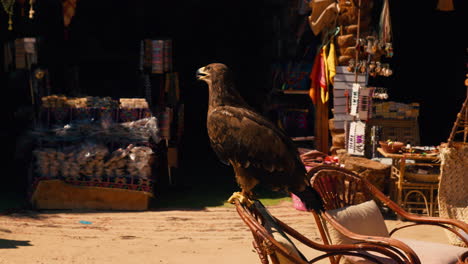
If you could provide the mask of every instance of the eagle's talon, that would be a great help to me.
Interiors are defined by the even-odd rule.
[[[236,200],[237,199],[240,203],[248,206],[249,208],[254,202],[243,194],[244,193],[238,192],[234,192],[228,200],[229,203],[234,204],[234,200]]]

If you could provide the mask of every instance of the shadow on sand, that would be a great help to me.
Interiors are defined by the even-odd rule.
[[[0,249],[8,249],[17,248],[21,246],[32,246],[30,243],[30,241],[12,240],[4,239],[0,239]]]

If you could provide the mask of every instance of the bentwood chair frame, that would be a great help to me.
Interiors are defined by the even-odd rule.
[[[323,244],[315,242],[304,236],[299,232],[270,214],[258,200],[254,200],[253,205],[248,205],[241,203],[238,199],[234,199],[234,203],[237,211],[241,218],[251,231],[253,236],[253,246],[259,257],[262,264],[268,264],[270,260],[274,264],[281,264],[279,256],[280,255],[287,259],[288,263],[300,264],[315,263],[328,257],[332,261],[335,257],[344,255],[355,256],[359,256],[377,263],[382,263],[381,261],[371,256],[362,253],[362,251],[368,251],[377,252],[387,256],[399,263],[406,263],[402,257],[381,245],[374,243],[344,244],[340,245]],[[267,218],[275,222],[278,229],[285,233],[290,237],[310,248],[314,249],[322,253],[322,254],[310,260],[303,259],[295,254],[289,249],[279,242],[273,236],[265,227],[265,221],[268,221]]]
[[[389,232],[390,236],[401,229],[419,225],[429,225],[438,226],[452,232],[462,240],[468,248],[468,240],[462,236],[460,230],[468,233],[468,224],[454,219],[416,215],[406,211],[396,203],[391,200],[364,178],[349,170],[337,166],[329,165],[320,165],[313,168],[308,172],[311,177],[311,184],[314,189],[318,191],[323,201],[324,211],[320,212],[313,212],[323,240],[325,244],[331,244],[330,238],[328,237],[325,223],[329,224],[346,237],[359,241],[358,243],[366,243],[382,247],[398,255],[403,259],[405,263],[421,263],[419,258],[414,251],[406,244],[394,238],[388,237],[366,236],[355,233],[346,228],[333,218],[327,211],[361,203],[372,199],[386,206],[396,214],[403,220],[409,220],[403,225],[395,228]],[[331,263],[338,263],[340,257],[333,259]]]

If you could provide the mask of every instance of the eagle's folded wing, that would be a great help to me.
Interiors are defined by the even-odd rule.
[[[240,165],[246,168],[251,166],[264,169],[271,172],[276,171],[295,171],[300,163],[299,155],[292,156],[291,153],[297,153],[297,149],[289,138],[269,121],[252,111],[242,108],[225,106],[217,108],[209,114],[207,127],[213,149],[221,160],[232,163],[238,166]]]

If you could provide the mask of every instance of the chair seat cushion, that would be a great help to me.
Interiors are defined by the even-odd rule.
[[[405,238],[399,238],[400,241],[406,244],[413,249],[423,264],[453,264],[457,263],[459,257],[464,253],[468,251],[468,249],[463,247],[459,247],[447,244],[423,241],[414,240]],[[349,256],[344,256],[348,263],[361,264],[374,263],[361,257]],[[386,264],[392,264],[397,263],[389,258],[383,256],[379,254],[369,254],[365,253],[375,257],[379,260]]]
[[[377,205],[373,199],[359,204],[348,206],[342,208],[326,211],[332,216],[342,225],[351,231],[362,235],[377,236],[388,237],[389,233],[383,217]],[[331,239],[333,244],[350,244],[356,242],[356,241],[344,236],[330,225],[327,225]]]
[[[372,200],[360,204],[348,206],[338,209],[326,211],[332,216],[341,224],[349,230],[357,234],[374,236],[389,237],[388,229],[385,224],[385,221],[376,203]],[[423,241],[401,238],[397,239],[406,244],[413,249],[423,264],[453,264],[457,263],[458,257],[468,250],[467,248],[454,246],[447,244]],[[348,238],[329,225],[328,228],[332,242],[335,244],[348,244],[356,241]],[[347,261],[354,264],[374,263],[364,258],[353,256],[344,256]],[[397,263],[391,259],[376,253],[374,254],[369,254],[387,264]]]

